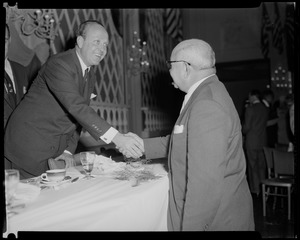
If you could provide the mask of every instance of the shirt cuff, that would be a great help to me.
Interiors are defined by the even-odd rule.
[[[118,132],[118,130],[114,129],[116,128],[110,127],[105,133],[104,135],[100,136],[100,139],[106,143],[107,144],[111,143],[112,139],[115,137]]]

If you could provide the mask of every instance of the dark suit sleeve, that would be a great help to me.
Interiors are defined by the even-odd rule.
[[[230,127],[229,122],[229,117],[222,109],[220,105],[212,101],[201,101],[194,105],[191,111],[188,123],[187,164],[187,186],[182,224],[182,230],[204,230],[206,224],[211,222],[214,218],[220,203],[223,189],[224,175],[226,163],[226,157]]]
[[[76,129],[73,134],[70,138],[68,142],[68,146],[67,146],[66,150],[72,153],[73,154],[75,153],[80,137],[81,129],[83,128]]]
[[[248,134],[246,133],[250,130],[252,121],[253,109],[251,107],[247,107],[246,112],[245,110],[245,115],[244,122],[242,130],[243,134]]]
[[[155,159],[160,158],[167,157],[168,153],[168,147],[169,143],[170,135],[167,135],[169,136],[144,139],[144,143],[145,153],[146,159]]]
[[[84,128],[97,140],[111,127],[104,119],[97,115],[97,113],[88,105],[90,100],[90,96],[82,96],[80,93],[80,82],[82,79],[74,69],[70,69],[70,66],[63,61],[59,59],[55,59],[48,62],[48,66],[45,69],[44,76],[47,84],[50,90],[55,96],[68,113],[72,115],[80,125]]]
[[[27,88],[28,90],[31,85],[33,81],[36,77],[41,67],[41,63],[37,56],[36,57],[36,53],[33,57],[32,61],[30,63],[27,67],[27,74],[28,78]]]

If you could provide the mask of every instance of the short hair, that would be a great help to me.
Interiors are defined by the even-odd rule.
[[[79,26],[76,32],[76,39],[78,36],[82,36],[84,39],[86,35],[86,30],[88,25],[95,23],[98,24],[104,28],[104,27],[99,21],[95,20],[89,20],[82,22]]]
[[[263,95],[264,97],[269,96],[273,97],[274,99],[274,94],[272,90],[270,89],[266,89],[265,91],[264,89]]]
[[[211,46],[206,42],[202,40],[198,39],[189,39],[181,42],[176,46],[173,50],[176,54],[185,60],[199,68],[213,68],[215,65],[215,54]]]
[[[254,89],[250,91],[249,95],[252,96],[257,96],[255,97],[260,98],[261,93],[260,92],[258,89]]]

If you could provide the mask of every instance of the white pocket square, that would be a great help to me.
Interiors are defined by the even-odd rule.
[[[90,97],[90,99],[92,99],[96,97],[97,95],[96,96],[93,92]]]
[[[184,128],[184,125],[175,125],[174,130],[174,134],[178,134],[183,132]]]

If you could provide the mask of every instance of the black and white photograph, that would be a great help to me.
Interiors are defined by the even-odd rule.
[[[2,238],[15,239],[73,236],[88,238],[91,234],[101,237],[103,233],[152,233],[167,234],[173,232],[194,233],[204,237],[248,237],[252,239],[271,238],[297,238],[299,221],[297,163],[298,142],[297,138],[298,128],[294,121],[298,119],[297,84],[299,77],[299,10],[296,2],[255,2],[246,5],[212,7],[208,6],[167,8],[107,6],[78,8],[66,7],[49,8],[19,3],[3,2],[1,18],[4,86],[4,112],[2,191],[1,206]]]

